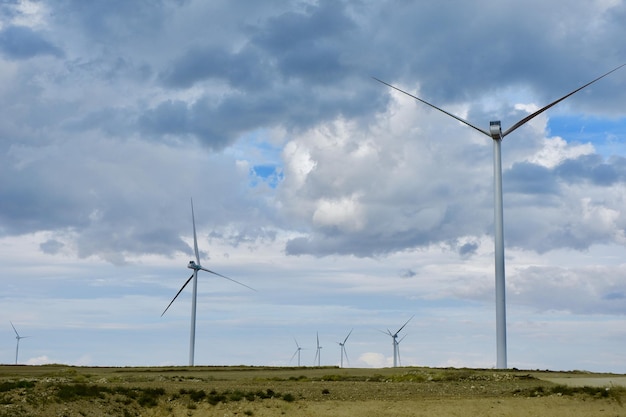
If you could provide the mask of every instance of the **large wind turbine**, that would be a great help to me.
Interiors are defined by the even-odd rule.
[[[387,332],[381,331],[383,333],[388,334],[392,338],[393,352],[393,367],[398,367],[398,361],[400,356],[399,349],[399,343],[407,336],[404,336],[399,342],[397,338],[399,334],[402,330],[409,322],[414,316],[413,316],[407,320],[394,334],[387,328]]]
[[[340,347],[341,353],[340,367],[343,368],[343,361],[345,355],[345,357],[347,362],[349,362],[347,352],[345,348],[345,345],[347,341],[353,330],[352,328],[350,331],[343,341],[344,342],[337,342]]]
[[[457,116],[399,88],[377,78],[372,77],[377,81],[413,98],[447,115],[485,135],[493,139],[494,148],[494,226],[495,266],[496,314],[497,364],[497,368],[507,368],[506,323],[505,278],[504,253],[503,210],[502,195],[501,141],[504,137],[545,111],[574,94],[626,65],[622,64],[614,69],[583,85],[522,119],[503,132],[500,121],[491,121],[489,130],[482,129]]]
[[[320,346],[319,337],[319,333],[316,333],[317,345],[315,358],[314,361],[314,365],[316,361],[318,367],[320,367],[321,356],[321,352],[322,346]]]
[[[189,357],[189,367],[194,365],[196,319],[197,286],[197,277],[200,270],[213,274],[231,281],[250,289],[256,291],[252,288],[242,283],[213,271],[202,267],[200,263],[196,232],[194,211],[193,208],[193,200],[191,200],[192,221],[193,229],[194,249],[196,261],[190,260],[187,267],[193,270],[192,274],[189,278],[183,285],[171,301],[163,312],[161,318],[190,281],[193,280],[193,291],[192,296],[191,319],[190,342]]]
[[[15,362],[16,366],[18,364],[19,344],[21,339],[29,337],[30,336],[20,336],[12,322],[10,322],[11,325],[16,335],[16,339],[17,343],[16,344],[16,349]]]

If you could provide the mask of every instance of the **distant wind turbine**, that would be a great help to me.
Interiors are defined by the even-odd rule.
[[[192,274],[189,278],[183,285],[160,316],[162,317],[186,286],[193,280],[193,291],[192,296],[191,319],[190,344],[189,355],[189,366],[193,366],[194,364],[195,339],[196,321],[197,286],[197,277],[200,270],[213,274],[231,281],[245,287],[255,291],[256,290],[240,282],[205,268],[200,265],[199,253],[197,241],[194,212],[193,207],[193,200],[191,200],[192,222],[193,227],[194,249],[196,261],[190,260],[187,267],[193,270]]]
[[[300,367],[301,361],[300,363],[301,355],[300,353],[302,349],[299,345],[297,341],[294,336],[295,345],[296,343],[297,348],[295,352],[292,356],[290,360],[290,362],[291,362],[297,354],[298,357],[298,367]]]
[[[322,346],[320,346],[319,337],[319,333],[316,333],[317,345],[315,358],[314,361],[314,365],[316,361],[318,367],[320,367],[321,356],[321,352]]]
[[[626,65],[622,64],[614,69],[583,85],[522,119],[503,132],[500,121],[491,121],[489,130],[482,129],[457,116],[399,88],[372,76],[375,80],[415,99],[447,115],[485,135],[493,139],[494,147],[494,221],[495,269],[496,309],[497,368],[507,369],[506,322],[505,279],[504,252],[503,211],[501,153],[501,142],[503,138],[548,109],[583,89]]]
[[[344,342],[337,342],[340,347],[341,353],[340,367],[343,368],[343,361],[345,355],[346,361],[349,365],[349,361],[346,349],[345,350],[345,345],[347,341],[353,330],[352,328],[350,331],[343,341]]]
[[[393,352],[393,367],[398,367],[398,362],[400,358],[399,345],[406,335],[404,336],[398,342],[398,335],[414,316],[413,316],[407,320],[394,334],[387,328],[387,332],[381,331],[382,333],[387,334],[392,338]]]
[[[12,322],[10,322],[11,325],[16,335],[16,339],[17,343],[16,344],[16,349],[15,362],[16,366],[18,364],[18,360],[19,348],[20,340],[24,338],[28,338],[30,336],[20,336]]]

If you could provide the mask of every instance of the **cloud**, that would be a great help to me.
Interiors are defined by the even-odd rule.
[[[0,51],[6,56],[13,59],[27,59],[42,55],[50,55],[59,58],[63,57],[63,51],[45,39],[46,38],[29,27],[21,26],[9,26],[4,28],[0,32]]]
[[[367,367],[374,368],[381,368],[389,366],[389,360],[382,354],[374,352],[367,352],[362,354],[358,357],[358,361],[364,363]]]

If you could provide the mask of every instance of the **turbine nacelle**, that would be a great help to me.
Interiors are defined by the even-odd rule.
[[[503,135],[502,136],[501,122],[499,121],[491,121],[490,123],[490,127],[489,132],[493,140],[499,140],[501,139]]]
[[[198,264],[197,264],[193,260],[189,261],[187,268],[195,270],[197,271],[202,269],[202,267]]]

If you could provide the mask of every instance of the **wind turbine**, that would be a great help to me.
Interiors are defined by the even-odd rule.
[[[319,334],[318,332],[316,333],[317,339],[317,344],[316,353],[314,361],[314,365],[316,361],[317,362],[317,366],[320,367],[321,356],[321,352],[322,346],[320,346],[319,338]]]
[[[190,260],[187,267],[193,270],[193,273],[180,289],[165,309],[161,315],[161,318],[186,286],[193,280],[193,291],[192,296],[191,319],[190,342],[189,357],[189,366],[193,366],[194,364],[195,339],[196,321],[197,286],[197,277],[200,270],[213,274],[255,291],[256,290],[242,283],[201,266],[197,241],[194,212],[193,207],[193,200],[191,200],[192,222],[193,227],[194,249],[196,261]]]
[[[504,251],[503,212],[501,153],[501,142],[504,137],[545,111],[579,91],[601,79],[626,65],[623,64],[572,91],[520,120],[503,132],[500,121],[491,121],[489,130],[482,129],[457,116],[399,88],[377,78],[372,77],[377,81],[413,98],[447,115],[485,135],[493,139],[494,149],[494,237],[496,308],[497,368],[507,369],[506,324],[505,278]]]
[[[300,360],[301,356],[300,353],[302,349],[299,345],[297,341],[294,336],[295,345],[296,343],[297,348],[295,352],[292,356],[290,360],[290,363],[297,354],[298,357],[298,367],[300,367]]]
[[[350,363],[349,362],[347,352],[345,348],[345,345],[347,341],[353,330],[352,328],[350,331],[343,341],[344,342],[336,342],[339,344],[341,352],[341,356],[340,367],[343,368],[343,359],[345,355],[346,362]]]
[[[392,338],[393,352],[393,367],[397,367],[400,356],[399,348],[399,344],[407,335],[403,336],[398,342],[398,336],[401,331],[409,322],[414,316],[414,315],[408,320],[393,334],[388,328],[387,332],[381,331],[382,333],[387,334]]]
[[[16,335],[16,341],[17,339],[16,348],[16,349],[15,363],[17,366],[18,362],[19,344],[21,339],[29,337],[30,336],[20,336],[16,329],[11,321],[10,322],[10,323]]]

